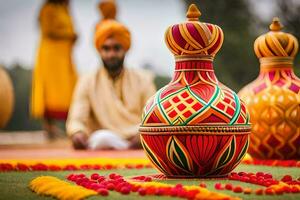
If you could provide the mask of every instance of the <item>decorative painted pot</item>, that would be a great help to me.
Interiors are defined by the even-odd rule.
[[[250,113],[252,126],[251,143],[249,150],[251,156],[261,159],[300,159],[300,79],[296,77],[293,71],[293,60],[298,50],[298,40],[292,35],[287,33],[281,32],[282,27],[278,18],[274,18],[270,28],[271,31],[257,38],[254,44],[254,50],[260,62],[260,73],[257,79],[245,87],[240,91],[239,96],[245,101]]]
[[[250,128],[249,121],[249,115],[244,104],[240,100],[235,92],[225,86],[218,81],[215,75],[213,67],[213,58],[220,48],[223,42],[223,33],[221,28],[215,25],[207,23],[201,23],[198,19],[201,14],[196,6],[193,3],[189,8],[187,15],[188,21],[184,23],[174,25],[168,28],[165,35],[165,40],[168,47],[175,56],[176,63],[174,76],[169,84],[162,88],[152,97],[148,101],[144,109],[140,128],[141,140],[144,149],[148,157],[157,169],[163,173],[168,177],[180,178],[197,177],[214,177],[225,176],[235,168],[240,162],[248,149]]]
[[[11,116],[13,109],[14,99],[14,95],[12,83],[10,78],[6,71],[0,66],[0,128],[1,128],[5,127]]]

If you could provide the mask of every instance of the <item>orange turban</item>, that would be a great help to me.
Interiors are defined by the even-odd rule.
[[[124,49],[127,51],[130,47],[131,43],[131,38],[129,30],[122,24],[115,20],[116,12],[116,6],[114,1],[112,0],[105,0],[107,1],[103,1],[99,4],[99,8],[101,11],[103,18],[96,26],[95,36],[94,37],[95,45],[97,49],[102,46],[106,39],[112,37],[119,41]]]

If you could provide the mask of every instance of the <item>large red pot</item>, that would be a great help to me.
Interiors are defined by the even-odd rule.
[[[147,102],[142,118],[142,123],[140,128],[141,140],[144,149],[148,157],[157,169],[169,177],[178,177],[182,178],[195,177],[212,177],[225,176],[235,168],[240,162],[247,151],[249,143],[250,124],[249,123],[249,115],[244,104],[238,97],[236,93],[219,82],[215,75],[213,67],[213,58],[220,48],[223,41],[223,33],[221,28],[215,25],[206,23],[202,23],[197,20],[200,14],[196,6],[191,5],[187,14],[188,22],[174,25],[169,27],[165,35],[166,42],[168,47],[175,56],[176,63],[174,76],[171,82],[160,90]]]

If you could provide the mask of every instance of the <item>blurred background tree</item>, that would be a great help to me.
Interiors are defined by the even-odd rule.
[[[300,43],[300,1],[298,0],[276,0],[277,8],[275,12],[275,16],[279,16],[279,17],[281,21],[284,26],[284,31],[288,32],[292,34],[297,38]],[[295,66],[294,68],[295,72],[298,76],[299,78],[300,74],[300,57],[299,53],[298,53],[295,59]]]

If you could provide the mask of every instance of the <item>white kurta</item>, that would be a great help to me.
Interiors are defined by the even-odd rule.
[[[114,132],[124,139],[130,138],[138,133],[138,127],[140,123],[143,108],[146,102],[155,92],[155,87],[153,81],[153,75],[148,71],[124,68],[123,72],[117,80],[113,81],[109,75],[105,68],[100,68],[96,73],[85,75],[80,79],[76,86],[67,122],[67,132],[69,136],[80,131],[90,135],[94,130],[105,129],[110,130]]]

